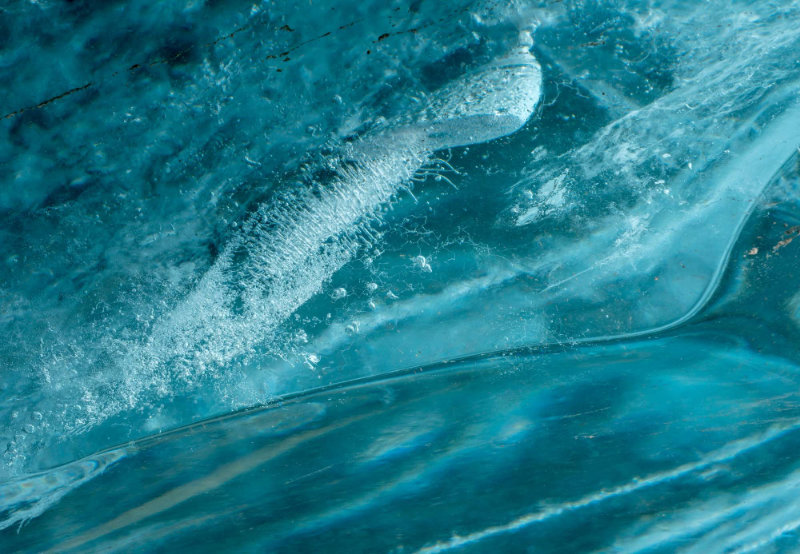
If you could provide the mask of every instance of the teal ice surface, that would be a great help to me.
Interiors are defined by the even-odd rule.
[[[800,242],[800,65],[796,2],[279,2],[71,3],[43,0],[0,7],[0,257],[0,551],[220,550],[271,551],[792,551],[797,547],[800,419],[797,406]]]
[[[234,413],[114,448],[41,474],[4,484],[0,490],[24,518],[43,512],[16,531],[7,529],[3,538],[13,550],[115,551],[133,548],[294,552],[385,551],[420,552],[517,550],[568,551],[791,551],[796,544],[800,463],[794,454],[800,444],[799,373],[791,356],[798,339],[791,294],[771,286],[798,264],[800,253],[754,257],[747,253],[785,235],[786,215],[772,208],[753,217],[732,253],[734,260],[709,308],[681,327],[637,339],[504,351],[451,361],[287,396],[266,407]],[[750,274],[743,287],[741,273]]]

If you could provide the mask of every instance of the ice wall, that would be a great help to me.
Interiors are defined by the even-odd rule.
[[[0,445],[6,477],[67,461],[116,443],[319,385],[478,354],[524,347],[627,338],[675,327],[697,312],[714,293],[734,240],[760,192],[797,148],[800,39],[794,29],[799,7],[790,2],[606,2],[600,3],[474,2],[200,3],[109,3],[93,8],[43,1],[7,6],[2,13],[2,112],[0,215],[0,359],[5,377],[0,384]]]

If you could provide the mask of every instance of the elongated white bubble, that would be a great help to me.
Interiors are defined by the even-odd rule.
[[[340,165],[334,181],[304,194],[297,193],[260,207],[226,249],[187,299],[159,323],[145,348],[131,353],[139,359],[126,364],[128,401],[133,404],[141,390],[155,386],[166,391],[175,375],[191,380],[213,366],[219,367],[245,354],[274,331],[276,327],[319,290],[335,271],[351,259],[368,230],[366,224],[431,157],[436,150],[492,140],[517,131],[530,118],[538,102],[541,89],[541,68],[530,51],[530,35],[523,34],[519,46],[504,56],[437,90],[422,111],[394,122],[346,147],[341,155],[351,163]]]
[[[262,391],[227,390],[224,380],[230,378],[231,361],[247,359],[259,345],[268,344],[282,322],[319,291],[328,279],[354,256],[363,243],[372,243],[371,224],[418,170],[430,162],[435,150],[492,140],[514,132],[524,125],[538,104],[541,86],[541,68],[530,51],[530,35],[524,35],[519,45],[507,54],[433,92],[423,109],[395,120],[343,147],[330,163],[337,175],[327,182],[285,192],[259,207],[222,251],[215,262],[187,296],[155,323],[146,339],[133,341],[110,340],[109,352],[114,354],[114,367],[86,382],[73,384],[81,391],[82,404],[66,406],[58,418],[62,434],[79,434],[124,411],[148,405],[149,400],[189,393],[199,380],[208,377],[220,382],[222,404],[239,406],[263,400]],[[10,456],[9,468],[24,466],[29,454],[19,444]]]

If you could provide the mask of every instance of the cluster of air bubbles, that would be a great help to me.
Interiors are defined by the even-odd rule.
[[[411,259],[414,266],[423,272],[430,273],[432,272],[432,268],[428,260],[423,255],[418,255]]]
[[[306,353],[303,357],[305,364],[307,368],[312,370],[316,369],[321,359],[319,355],[315,353]]]
[[[352,336],[357,334],[359,330],[360,326],[360,325],[358,321],[353,321],[347,325],[345,329],[345,331],[348,335]]]

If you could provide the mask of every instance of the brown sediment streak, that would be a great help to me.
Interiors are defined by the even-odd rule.
[[[74,88],[32,106],[24,107],[5,114],[1,119],[10,119],[24,112],[45,107],[51,103],[73,94],[94,86],[95,82],[89,82],[82,86]],[[127,68],[128,73],[147,67],[151,67],[168,63],[179,59],[189,53],[192,49],[184,49],[169,57],[157,59],[147,63],[136,63]],[[300,48],[323,39],[333,34],[334,31],[330,31],[293,45],[279,54],[268,54],[265,59],[272,59],[283,58]],[[420,30],[431,26],[435,23],[444,21],[448,18],[440,18],[437,22],[432,21],[426,24],[405,30],[382,34],[374,43],[380,42],[390,37],[405,34],[415,34]],[[203,43],[203,47],[214,46],[229,39],[255,25],[255,22],[240,27],[229,33],[221,36],[211,42]],[[349,28],[365,19],[360,18],[337,27],[337,31]],[[287,31],[295,31],[287,24],[286,24],[276,30]],[[466,8],[452,10],[451,15],[466,11]],[[109,76],[114,77],[122,72],[116,71]]]
[[[8,119],[27,111],[41,108],[53,102],[65,97],[89,88],[95,83],[89,82],[82,86],[74,88],[37,104],[33,106],[25,107],[9,113],[2,117],[4,119]]]
[[[94,86],[95,82],[89,82],[82,86],[74,88],[32,106],[24,107],[4,115],[2,119],[9,119],[28,111],[42,108],[53,102],[78,92]],[[167,58],[162,58],[154,60],[148,63],[136,63],[127,68],[127,72],[133,72],[143,68],[166,64],[179,59],[188,54],[192,49],[184,49]],[[331,30],[321,35],[294,45],[284,52],[268,55],[265,59],[271,59],[280,57],[284,57],[288,54],[302,47],[331,35]],[[250,25],[246,25],[236,29],[232,32],[222,36],[213,41],[203,44],[203,47],[215,46],[221,42],[231,39],[239,33],[247,29]],[[350,22],[339,27],[339,30],[350,27],[364,19],[358,19]],[[287,25],[285,25],[278,30],[289,30],[294,31]],[[111,74],[112,78],[121,72],[117,71]]]
[[[24,112],[36,109],[40,109],[56,101],[80,91],[85,90],[95,85],[95,82],[89,82],[84,85],[72,89],[32,106],[25,107],[6,114],[2,119],[10,119]],[[192,49],[184,49],[171,56],[154,60],[148,63],[136,63],[127,68],[127,72],[133,72],[144,67],[150,67],[169,63],[181,58],[189,53]],[[231,39],[236,35],[250,27],[250,25],[246,25],[235,29],[235,30],[201,46],[205,47],[214,46],[224,41]],[[118,75],[121,71],[116,71],[111,74],[111,77]]]

